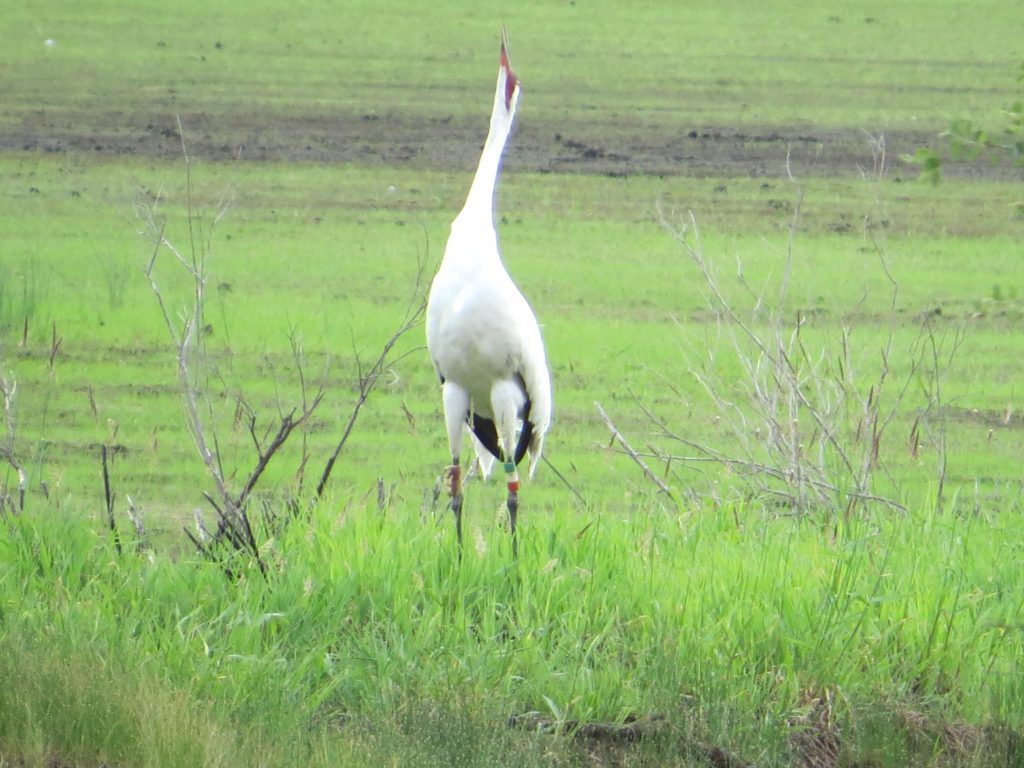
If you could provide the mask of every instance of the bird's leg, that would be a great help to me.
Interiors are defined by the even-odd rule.
[[[455,521],[456,532],[460,559],[462,551],[462,532],[461,517],[463,498],[461,479],[461,469],[458,456],[453,456],[452,464],[446,470],[446,477],[449,482],[449,490]]]
[[[513,462],[504,462],[508,490],[507,505],[509,516],[513,559],[516,559],[518,555],[517,538],[517,521],[518,501],[519,479],[515,463]]]

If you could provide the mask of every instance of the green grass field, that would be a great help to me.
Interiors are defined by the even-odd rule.
[[[1020,167],[945,159],[944,181],[929,185],[901,158],[964,116],[997,131],[1004,107],[1019,98],[1024,19],[1007,3],[718,4],[704,8],[576,3],[421,7],[411,4],[7,3],[0,68],[0,374],[10,398],[0,439],[0,766],[549,765],[1016,765],[1024,719],[1020,472],[1024,433],[1018,380],[1024,301]],[[203,355],[194,362],[205,424],[230,488],[239,488],[255,462],[246,409],[261,436],[322,383],[325,401],[269,465],[249,510],[258,523],[306,501],[357,400],[359,379],[423,293],[416,269],[436,267],[485,134],[501,23],[525,90],[497,201],[504,260],[541,318],[555,385],[555,420],[536,482],[524,485],[520,560],[511,561],[499,483],[467,485],[467,554],[457,561],[450,513],[432,496],[447,454],[440,400],[418,325],[399,339],[342,452],[323,500],[286,526],[258,525],[266,579],[245,555],[203,560],[183,533],[215,489],[189,434],[171,339],[144,269],[155,253],[137,213],[155,206],[177,248],[206,255]],[[153,273],[175,323],[191,302],[193,284],[164,250]],[[672,231],[691,216],[732,319]],[[666,495],[611,436],[596,401],[668,491]],[[106,447],[119,540],[108,531],[100,456]],[[769,365],[741,327],[787,351],[788,368]],[[148,548],[136,548],[127,497],[143,515]],[[823,467],[832,486],[794,485],[810,465]],[[644,738],[632,743],[613,729],[635,716]],[[27,472],[25,507],[20,511],[15,463]]]

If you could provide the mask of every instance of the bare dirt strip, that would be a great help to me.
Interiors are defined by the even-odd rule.
[[[936,131],[896,131],[883,135],[852,128],[819,130],[773,126],[630,125],[620,121],[555,124],[521,119],[507,161],[508,170],[547,173],[580,173],[619,176],[638,175],[712,177],[781,177],[791,170],[801,176],[841,176],[873,171],[884,150],[886,167],[908,179],[917,176],[917,168],[898,160],[920,147],[941,148],[942,142]],[[487,124],[477,120],[416,118],[405,115],[330,114],[303,115],[224,113],[184,113],[180,115],[191,154],[209,161],[348,163],[464,171],[474,168]],[[175,157],[182,152],[175,114],[42,109],[8,113],[0,126],[0,151],[86,151],[101,156]],[[946,176],[1024,180],[1024,168],[984,162],[961,164],[945,163],[942,170]]]

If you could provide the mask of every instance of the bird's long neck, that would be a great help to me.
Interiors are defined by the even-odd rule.
[[[500,63],[488,133],[481,155],[475,176],[460,217],[470,217],[479,225],[490,224],[493,229],[495,192],[503,154],[513,123],[520,93],[518,79],[512,71],[507,57],[507,41],[503,32]]]
[[[500,171],[503,153],[511,130],[513,113],[499,114],[492,114],[489,132],[483,148],[476,172],[461,214],[471,216],[478,222],[487,221],[493,226],[495,196],[497,181]]]

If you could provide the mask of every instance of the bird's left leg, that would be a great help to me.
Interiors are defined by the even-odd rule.
[[[508,510],[513,558],[517,558],[518,551],[517,530],[517,518],[520,482],[514,458],[516,441],[515,429],[518,415],[526,400],[525,393],[513,379],[496,384],[492,389],[491,399],[506,478],[508,493],[506,506]]]
[[[462,550],[462,518],[463,498],[460,461],[462,429],[469,410],[470,400],[468,393],[460,386],[447,380],[442,387],[443,402],[451,456],[452,460],[451,464],[446,470],[445,476],[448,481],[454,516],[460,559]]]
[[[518,501],[519,479],[516,466],[514,461],[505,461],[504,465],[508,490],[507,505],[510,527],[512,552],[513,558],[517,558],[518,551],[517,542],[517,523]],[[505,457],[507,458],[511,455],[505,451]]]
[[[455,525],[460,557],[462,549],[462,532],[461,517],[463,498],[461,480],[461,470],[459,462],[459,457],[456,453],[452,460],[452,464],[446,468],[445,476],[449,484],[449,494],[451,498],[452,509],[455,519]]]

